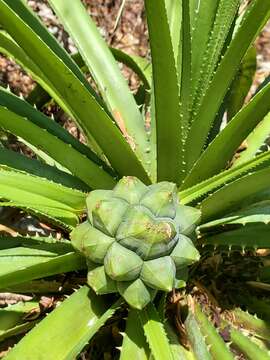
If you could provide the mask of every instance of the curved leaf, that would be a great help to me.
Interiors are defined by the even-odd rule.
[[[20,302],[16,304],[8,306],[4,308],[0,309],[0,342],[7,338],[13,336],[23,333],[33,327],[37,322],[32,320],[27,322],[27,315],[36,310],[39,312],[39,303],[35,301],[28,301],[26,302]]]
[[[225,168],[237,149],[249,134],[270,110],[269,98],[270,92],[270,83],[256,95],[229,123],[210,144],[195,164],[190,173],[185,180],[182,188],[185,188],[199,182],[216,174],[221,170]]]
[[[136,360],[149,360],[149,349],[145,339],[142,327],[137,314],[136,310],[130,309],[128,317],[124,336],[122,345],[121,350],[120,360],[129,360],[134,357],[134,354],[136,354]]]
[[[90,160],[85,156],[79,153],[77,150],[73,149],[71,145],[62,141],[52,134],[45,128],[39,126],[30,121],[31,119],[19,116],[15,113],[1,106],[0,107],[0,128],[1,128],[19,137],[33,145],[38,149],[44,152],[71,171],[71,173],[79,178],[92,188],[103,188],[111,189],[116,181],[97,164]]]
[[[53,244],[40,244],[36,245],[30,245],[22,247],[18,247],[0,250],[0,289],[6,288],[6,287],[49,276],[77,270],[84,269],[86,266],[84,258],[74,252],[66,252],[65,246],[62,248]]]
[[[163,325],[159,318],[158,314],[153,304],[149,303],[143,310],[137,311],[137,315],[139,318],[143,327],[145,335],[151,351],[153,355],[155,360],[173,360],[173,359],[168,339],[165,332]]]
[[[104,323],[111,317],[119,306],[119,302],[108,308],[101,297],[96,296],[86,285],[74,293],[43,320],[30,332],[10,351],[6,357],[7,360],[26,358],[29,360],[73,360]]]
[[[15,3],[11,0],[0,0],[0,22],[3,26],[21,47],[24,51],[39,68],[52,84],[56,95],[61,99],[88,136],[93,136],[98,144],[102,149],[113,167],[122,175],[134,175],[149,183],[149,179],[142,165],[135,155],[110,117],[93,95],[92,96],[84,83],[75,75],[57,55],[53,48],[49,48],[41,36],[39,36],[38,31],[42,32],[46,31],[22,2]],[[29,27],[23,18],[27,18],[33,28]],[[125,157],[121,156],[125,153]]]
[[[253,203],[254,199],[259,192],[265,190],[269,189],[269,185],[270,167],[260,170],[250,175],[247,175],[225,186],[210,196],[202,202],[201,206],[202,212],[202,222],[208,221],[224,214],[227,214],[233,211],[243,207],[246,205]]]
[[[244,56],[247,50],[256,37],[258,33],[270,16],[270,0],[255,0],[249,5],[249,9],[245,13],[243,20],[228,48],[218,68],[209,88],[206,93],[203,101],[193,121],[189,134],[186,146],[187,146],[187,158],[188,168],[191,168],[200,155],[206,142],[212,124],[229,87]]]
[[[164,0],[157,0],[154,2],[150,0],[145,1],[152,58],[154,91],[156,132],[157,136],[156,142],[157,150],[157,177],[158,181],[166,180],[171,181],[178,182],[182,165],[179,160],[182,153],[181,134],[180,101],[179,96],[178,79],[171,38]]]
[[[86,206],[85,201],[86,195],[78,190],[71,189],[36,176],[12,171],[0,168],[0,198],[20,203],[33,208],[37,207],[52,208],[68,211],[78,215],[83,212]]]
[[[152,67],[150,62],[145,58],[135,55],[131,55],[124,52],[119,49],[110,47],[110,49],[115,59],[119,62],[124,64],[134,71],[139,77],[143,83],[146,89],[150,89],[151,85]]]
[[[73,0],[71,4],[64,0],[50,0],[49,2],[73,39],[85,63],[88,67],[98,86],[100,91],[121,131],[137,155],[146,166],[147,154],[144,149],[147,147],[147,140],[142,116],[123,76],[109,48],[101,36],[94,22],[85,10],[81,0]]]
[[[31,174],[36,176],[43,177],[54,182],[64,185],[64,186],[74,188],[85,192],[89,191],[89,187],[77,178],[65,172],[59,170],[55,167],[47,165],[35,159],[29,158],[14,151],[3,148],[0,148],[0,167],[5,166],[14,170],[25,171]]]

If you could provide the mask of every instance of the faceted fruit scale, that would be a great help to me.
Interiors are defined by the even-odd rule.
[[[88,277],[87,281],[97,294],[102,294],[119,292],[129,305],[138,309],[145,307],[154,297],[158,289],[167,292],[178,286],[177,273],[199,259],[199,253],[188,236],[192,234],[200,217],[200,211],[191,207],[180,205],[176,185],[169,182],[162,182],[147,186],[135,177],[124,177],[118,183],[113,190],[96,190],[91,192],[87,199],[88,220],[77,227],[71,234],[71,240],[74,247],[86,256],[88,267]]]

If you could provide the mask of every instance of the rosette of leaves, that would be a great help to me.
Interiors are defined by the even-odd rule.
[[[0,50],[24,68],[36,82],[36,86],[26,99],[16,96],[8,89],[0,88],[0,195],[2,208],[16,209],[36,216],[51,227],[61,231],[62,237],[10,236],[3,234],[0,239],[0,290],[14,294],[35,294],[35,299],[0,309],[0,332],[1,350],[18,340],[18,335],[27,333],[7,354],[6,359],[75,359],[82,351],[90,358],[104,358],[110,352],[113,358],[130,359],[136,354],[138,359],[268,359],[270,318],[268,293],[269,289],[270,153],[264,145],[269,136],[270,86],[267,79],[249,102],[245,101],[256,65],[253,43],[270,16],[270,0],[254,0],[247,2],[236,0],[144,0],[151,59],[131,56],[118,49],[108,47],[81,0],[48,0],[51,6],[76,45],[78,53],[70,56],[46,28],[24,0],[0,0]],[[51,119],[42,112],[43,108],[55,103],[74,121],[84,136],[85,141],[81,142],[62,127],[56,119]],[[132,93],[117,63],[123,63],[138,75],[140,83],[137,93]],[[8,145],[9,133],[32,149],[33,158],[11,150]],[[43,304],[38,301],[43,294],[50,294],[61,303],[45,317]],[[133,190],[124,190],[123,198],[115,194],[126,178],[137,184]],[[166,259],[151,276],[147,271],[147,263],[159,261]],[[189,233],[188,225],[194,226],[199,211],[201,216],[194,234]],[[172,196],[167,204],[163,197],[169,193],[160,189],[169,186]],[[128,266],[126,260],[116,248],[132,254]],[[139,282],[146,296],[132,290]],[[118,290],[103,296],[92,291],[91,285],[98,293]],[[188,267],[199,256],[188,237],[200,253],[200,260]],[[138,215],[139,223],[134,227],[131,219]],[[116,266],[113,252],[122,257]],[[181,260],[174,256],[182,245]],[[166,293],[173,287],[172,293],[166,298]]]
[[[89,285],[99,294],[119,292],[131,307],[142,309],[154,298],[157,290],[168,292],[178,287],[177,270],[181,270],[199,259],[199,254],[192,242],[187,236],[193,232],[200,216],[199,210],[179,204],[176,184],[163,182],[146,187],[140,180],[133,177],[124,177],[113,190],[94,190],[87,198],[88,220],[77,227],[71,234],[71,240],[73,245],[86,256],[90,270],[87,277]]]

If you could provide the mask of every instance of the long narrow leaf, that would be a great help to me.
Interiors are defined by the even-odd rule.
[[[104,169],[109,170],[105,163],[100,160],[95,153],[90,150],[88,146],[85,145],[72,136],[71,134],[60,125],[57,122],[53,121],[42,113],[38,111],[32,106],[31,106],[24,100],[0,87],[0,104],[21,116],[31,119],[32,122],[41,127],[48,130],[52,134],[66,143],[71,145],[75,149],[81,153],[87,156],[88,158],[104,168]]]
[[[153,304],[151,303],[146,307],[137,313],[143,327],[145,335],[151,351],[153,355],[155,360],[162,360],[164,359],[169,360],[173,360],[173,359],[168,339],[165,332],[163,325],[160,320],[157,312]]]
[[[267,360],[269,359],[269,353],[266,351],[262,349],[247,336],[240,332],[235,329],[231,329],[230,333],[231,339],[234,345],[239,349],[246,355],[247,359],[254,360],[254,359]]]
[[[157,142],[157,181],[166,180],[178,182],[182,165],[179,159],[182,154],[180,115],[180,102],[179,95],[178,80],[170,32],[164,0],[158,0],[154,2],[150,0],[146,0],[145,2],[150,40],[153,68],[154,95]]]
[[[197,201],[197,202],[208,194],[229,183],[249,173],[252,173],[260,169],[268,168],[270,164],[270,152],[266,152],[250,160],[236,167],[233,167],[197,184],[182,191],[180,191],[179,196],[183,204],[193,203],[191,202]]]
[[[240,327],[244,327],[244,328],[249,330],[252,333],[257,336],[259,336],[266,340],[270,339],[270,328],[269,323],[240,309],[241,308],[237,308],[231,311],[233,318],[233,322],[236,326]]]
[[[243,60],[235,78],[231,86],[227,102],[228,103],[227,108],[227,120],[232,119],[242,107],[244,103],[253,82],[253,79],[256,72],[257,64],[257,57],[256,59],[257,54],[256,49],[253,45],[247,52]]]
[[[0,0],[0,22],[3,26],[21,47],[24,51],[39,68],[42,72],[50,81],[54,88],[56,94],[60,97],[79,124],[85,131],[87,136],[94,137],[98,144],[102,149],[114,168],[122,175],[135,175],[149,183],[149,179],[142,165],[108,114],[101,106],[83,83],[74,74],[57,55],[44,41],[37,33],[36,29],[32,30],[24,20],[24,17],[33,19],[33,23],[38,27],[37,21],[35,17],[22,2],[15,3],[9,0]],[[39,31],[46,31],[43,27]]]
[[[50,80],[45,76],[41,70],[14,40],[4,31],[0,31],[0,52],[4,53],[6,56],[10,57],[27,71],[38,84],[37,86],[29,96],[28,101],[39,108],[45,105],[52,97],[56,100],[62,109],[72,117],[74,117],[72,113],[56,92]],[[45,33],[45,41],[50,43],[64,62],[73,72],[76,77],[76,74],[100,104],[102,102],[93,91],[88,82],[86,82],[84,77],[72,62],[69,56],[60,46],[52,36]],[[95,151],[102,157],[102,152],[97,145],[94,139],[89,136],[88,142]],[[80,62],[82,58],[76,58],[78,65],[84,66]],[[30,24],[33,25],[33,20]],[[43,30],[42,27],[37,27],[39,28]]]
[[[39,177],[7,170],[3,169],[0,169],[0,198],[12,201],[21,202],[22,204],[35,206],[54,207],[57,209],[70,211],[78,214],[84,211],[85,207],[85,199],[86,195],[80,191],[71,189]]]
[[[147,360],[149,357],[149,348],[146,342],[142,327],[140,322],[136,311],[130,308],[128,318],[122,345],[121,352],[120,360],[130,360],[136,353],[136,360]]]
[[[5,288],[10,286],[45,277],[72,271],[84,269],[86,267],[85,260],[78,254],[74,252],[63,253],[63,251],[52,244],[49,248],[43,245],[23,247],[19,247],[3,250],[0,251],[0,288]]]
[[[269,182],[270,168],[268,168],[258,171],[250,175],[247,175],[225,186],[203,201],[201,205],[202,209],[202,215],[203,221],[208,221],[223,214],[227,214],[242,207],[251,203],[256,198],[256,194],[269,188]]]
[[[165,2],[167,14],[170,30],[175,58],[175,63],[177,64],[178,63],[179,49],[181,49],[180,43],[181,41],[181,32],[182,14],[182,10],[181,6],[182,0],[165,0]]]
[[[119,306],[119,302],[108,308],[101,297],[96,296],[86,285],[73,294],[58,307],[41,322],[12,349],[6,357],[7,360],[27,358],[29,360],[63,360],[73,360],[104,323],[111,317]]]
[[[212,358],[211,354],[210,353],[207,348],[207,344],[206,343],[205,338],[200,329],[200,327],[194,316],[190,311],[185,321],[185,326],[187,333],[188,338],[191,345],[191,347],[196,359],[211,360]]]
[[[244,226],[248,224],[256,225],[260,223],[263,224],[268,224],[270,221],[270,200],[265,200],[251,205],[235,212],[229,214],[229,215],[199,226],[198,230],[200,233],[211,232],[217,230],[234,228],[238,226]]]
[[[116,181],[97,164],[91,161],[85,156],[81,154],[70,145],[62,141],[52,134],[48,133],[46,127],[45,129],[36,125],[26,118],[20,116],[1,106],[0,107],[0,127],[5,130],[25,140],[36,148],[43,151],[62,165],[71,171],[71,173],[79,178],[92,188],[111,188]]]
[[[203,55],[203,59],[202,64],[200,68],[199,76],[197,82],[197,91],[194,98],[193,111],[195,112],[197,111],[213,77],[218,64],[220,60],[223,48],[226,42],[227,37],[230,31],[231,27],[239,6],[240,0],[219,0],[219,2],[216,10],[216,14],[212,30],[209,37],[206,49]]]
[[[62,184],[62,185],[84,191],[89,191],[89,187],[81,181],[74,176],[71,175],[59,170],[55,167],[49,166],[37,160],[29,158],[14,151],[9,150],[4,148],[0,148],[0,167],[5,166],[9,168],[16,169],[19,171],[25,171],[31,174],[36,176],[43,177],[54,182]]]
[[[180,95],[181,107],[182,127],[183,135],[186,139],[189,127],[190,104],[191,88],[191,84],[190,80],[191,76],[191,63],[192,59],[191,48],[191,39],[190,16],[190,10],[188,1],[182,1],[182,17],[181,40],[182,45],[181,78]],[[184,174],[182,171],[181,181]]]
[[[150,89],[152,72],[152,67],[150,63],[147,59],[140,56],[128,54],[121,50],[116,48],[110,48],[110,49],[116,61],[124,64],[132,70],[137,74],[144,85],[145,89]],[[31,93],[27,96],[27,101],[33,105],[36,104],[37,108],[41,108],[43,106],[49,101],[51,100],[51,96],[38,84]],[[88,71],[82,58],[79,53],[74,53],[76,54],[71,55],[72,58],[81,69],[84,73]],[[14,54],[10,52],[6,52],[8,56],[12,56],[15,60],[18,60]],[[17,45],[18,49],[23,50]],[[22,64],[23,68],[25,66]]]
[[[187,178],[185,180],[182,188],[185,188],[199,182],[216,174],[227,166],[228,162],[231,161],[235,152],[248,135],[259,123],[270,110],[269,98],[270,92],[270,85],[268,85],[260,91],[229,123],[212,142],[204,152],[195,164]]]
[[[196,81],[199,76],[199,72],[202,65],[203,55],[205,52],[211,30],[212,30],[218,4],[220,0],[214,0],[210,1],[193,1],[195,8],[193,11],[194,13],[194,20],[192,36],[192,84],[193,92],[194,94]]]
[[[71,4],[64,0],[49,0],[50,3],[73,39],[86,64],[89,68],[91,75],[94,77],[103,97],[120,128],[123,134],[142,162],[146,165],[146,155],[147,139],[144,127],[142,116],[123,76],[109,48],[101,36],[93,21],[89,16],[80,0],[73,0]]]
[[[249,9],[245,14],[242,23],[230,44],[220,64],[208,90],[192,124],[187,143],[187,156],[188,168],[191,168],[195,161],[199,158],[207,139],[210,130],[216,115],[219,109],[229,87],[240,65],[241,61],[250,45],[255,39],[257,35],[270,16],[270,0],[255,0],[250,4]]]
[[[206,344],[210,347],[209,350],[210,354],[216,359],[221,358],[224,360],[233,360],[234,358],[232,354],[229,350],[215,328],[202,311],[199,305],[195,303],[194,312],[194,316],[199,326],[202,333],[205,337]]]
[[[270,113],[268,113],[264,118],[250,134],[245,140],[246,148],[244,151],[242,151],[234,162],[232,166],[233,167],[235,167],[251,159],[252,159],[258,152],[259,154],[261,147],[263,152],[265,148],[268,149],[267,143],[265,143],[269,137],[270,131]]]

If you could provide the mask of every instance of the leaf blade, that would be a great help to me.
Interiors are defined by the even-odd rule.
[[[269,98],[270,90],[270,85],[268,85],[258,93],[229,123],[210,144],[195,164],[190,173],[185,180],[182,188],[185,188],[216,174],[221,170],[225,168],[227,164],[232,158],[236,150],[248,135],[269,111],[270,107],[267,99]]]
[[[58,184],[49,181],[43,178],[27,174],[15,172],[4,169],[0,169],[0,198],[16,202],[20,202],[23,204],[32,204],[32,206],[39,206],[50,207],[62,210],[67,210],[76,214],[82,213],[86,207],[85,202],[86,195],[78,190],[73,190]]]
[[[136,360],[147,360],[149,357],[149,351],[148,346],[145,340],[144,334],[139,320],[136,311],[130,308],[123,341],[121,351],[120,360],[129,360],[136,353]]]
[[[0,252],[0,262],[1,266],[0,279],[1,288],[6,288],[6,287],[23,283],[44,277],[82,269],[86,268],[85,260],[78,254],[74,252],[62,253],[62,251],[57,252],[53,250],[52,246],[50,251],[42,245],[38,246],[19,247],[2,250]]]
[[[67,299],[41,322],[28,334],[24,337],[22,341],[11,350],[6,357],[7,360],[18,359],[26,356],[30,360],[35,360],[38,358],[41,360],[60,360],[64,359],[71,360],[75,358],[91,338],[105,322],[109,318],[111,317],[119,305],[117,303],[108,308],[101,298],[97,296],[85,285]],[[76,332],[71,330],[76,324]]]
[[[269,167],[258,171],[250,175],[247,175],[237,180],[222,188],[213,194],[203,201],[201,205],[202,211],[202,221],[207,221],[213,219],[213,218],[230,212],[236,210],[245,205],[252,203],[257,193],[261,192],[268,189],[269,183],[269,179],[270,169]]]
[[[73,176],[57,169],[57,168],[47,165],[35,159],[32,159],[25,156],[14,151],[4,148],[0,148],[0,167],[5,166],[14,170],[25,171],[31,174],[36,176],[43,177],[54,182],[59,183],[65,186],[77,189],[85,192],[89,191],[89,187],[81,181]]]
[[[116,122],[121,121],[120,130],[122,125],[125,131],[124,135],[135,151],[138,156],[145,165],[146,163],[146,154],[145,149],[147,146],[147,140],[142,116],[139,110],[124,78],[110,50],[101,36],[93,21],[89,16],[80,0],[74,0],[71,5],[64,0],[51,0],[49,1],[56,13],[74,41],[77,47],[96,82]]]
[[[33,145],[36,148],[44,152],[71,171],[71,173],[79,178],[92,188],[97,188],[102,187],[110,189],[114,185],[115,181],[112,176],[105,172],[100,166],[81,154],[76,150],[72,148],[71,144],[61,141],[58,137],[51,133],[45,128],[37,125],[29,119],[18,115],[0,105],[0,127],[5,130],[19,137]],[[54,150],[58,148],[58,152]]]
[[[158,0],[154,2],[150,0],[146,0],[145,2],[150,40],[152,58],[154,90],[155,110],[157,157],[157,177],[158,181],[165,180],[178,182],[180,171],[180,164],[178,154],[181,155],[181,143],[180,106],[178,80],[170,32],[164,0]],[[164,92],[164,88],[168,89]]]
[[[87,137],[94,138],[98,144],[102,149],[113,167],[122,175],[134,175],[149,183],[149,178],[144,168],[108,114],[96,99],[89,91],[85,84],[74,74],[48,45],[24,21],[23,17],[34,18],[25,5],[21,2],[15,6],[13,1],[7,0],[0,0],[0,21],[4,27],[23,49],[27,56],[38,65],[43,74],[47,77],[53,86],[56,94],[60,97],[84,131]],[[89,117],[89,109],[91,109],[91,120]],[[125,158],[121,155],[125,152]],[[42,28],[43,33],[46,30]]]
[[[215,75],[196,116],[193,121],[187,142],[187,150],[188,155],[187,160],[189,170],[199,157],[206,142],[209,131],[224,97],[231,82],[239,66],[242,59],[250,45],[256,37],[259,31],[266,22],[270,15],[270,0],[256,0],[251,3],[248,11],[246,11],[242,24],[235,35],[220,64]]]
[[[149,303],[144,309],[137,312],[139,318],[143,327],[145,335],[151,351],[155,359],[156,360],[160,360],[164,359],[173,360],[173,359],[169,343],[163,325],[160,321],[158,314],[153,304]]]

